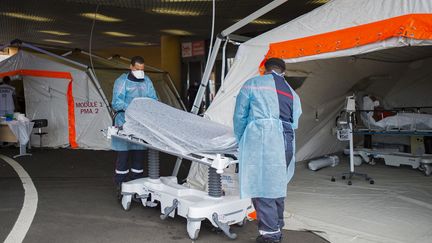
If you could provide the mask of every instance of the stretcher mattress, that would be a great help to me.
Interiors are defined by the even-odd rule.
[[[235,154],[237,150],[237,143],[232,129],[226,126],[211,121],[202,117],[174,108],[149,98],[135,98],[128,107],[125,114],[126,122],[123,126],[123,129],[126,134],[142,139],[153,146],[164,150],[168,150],[178,152],[182,154],[199,153],[212,153]]]

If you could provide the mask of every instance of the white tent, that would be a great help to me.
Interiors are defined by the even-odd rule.
[[[258,75],[264,60],[271,57],[283,58],[287,64],[287,76],[304,76],[306,79],[303,86],[297,90],[302,101],[303,113],[297,133],[297,159],[302,160],[342,150],[344,145],[337,141],[331,130],[334,125],[336,115],[343,105],[345,96],[355,91],[366,91],[382,97],[387,104],[403,106],[410,105],[431,105],[432,100],[427,98],[426,90],[431,90],[432,82],[427,82],[431,76],[426,65],[429,60],[413,62],[431,56],[431,49],[423,46],[432,45],[432,0],[333,0],[309,13],[244,43],[240,46],[233,65],[226,77],[223,85],[205,115],[212,120],[232,126],[232,117],[236,96],[243,83],[251,77]],[[415,92],[420,92],[425,96],[420,96]]]
[[[48,127],[43,130],[49,134],[43,136],[42,145],[49,147],[63,147],[101,149],[109,149],[109,143],[100,131],[111,125],[112,121],[107,104],[104,100],[102,91],[96,88],[97,84],[86,69],[81,66],[45,55],[36,55],[20,49],[18,53],[0,63],[0,77],[8,76],[21,78],[23,82],[26,108],[26,116],[30,119],[48,119]],[[32,144],[37,146],[39,139],[32,135]]]

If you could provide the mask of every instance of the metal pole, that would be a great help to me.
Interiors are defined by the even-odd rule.
[[[103,90],[102,89],[98,80],[95,76],[93,72],[89,67],[87,70],[87,71],[89,74],[95,85],[98,90],[99,94],[101,95],[106,106],[111,115],[113,115],[114,114],[109,102],[108,101],[105,95]]]
[[[248,24],[252,21],[258,18],[277,7],[284,3],[288,1],[289,0],[274,0],[260,9],[251,14],[233,25],[226,29],[221,32],[221,35],[225,37],[243,27]]]
[[[197,114],[199,110],[199,108],[202,102],[202,99],[206,89],[211,73],[213,67],[218,53],[219,48],[221,44],[222,40],[221,38],[217,37],[216,41],[213,48],[210,58],[206,65],[204,73],[202,79],[201,84],[197,93],[193,106],[191,110],[191,113]]]
[[[182,163],[182,159],[181,157],[177,157],[176,163],[172,173],[172,177],[173,176],[177,177],[180,167]]]
[[[165,74],[167,77],[169,82],[168,83],[171,87],[171,88],[174,92],[174,94],[179,102],[181,106],[183,109],[183,110],[187,111],[187,109],[184,104],[171,78],[169,73],[167,71]]]
[[[225,42],[222,49],[222,59],[221,76],[221,87],[223,87],[225,77],[226,73],[226,67],[225,69],[226,61],[226,48],[227,44],[229,41],[228,37],[225,41]]]
[[[352,113],[348,113],[349,119],[349,140],[350,158],[350,172],[353,173],[354,173],[354,162],[353,139],[353,134],[352,117]]]
[[[73,53],[73,51],[69,51],[61,55],[61,56],[65,57],[68,56]]]
[[[217,38],[212,50],[211,54],[206,66],[201,82],[201,84],[194,102],[191,112],[197,114],[199,110],[205,90],[208,84],[209,78],[215,62],[221,43],[222,39],[241,28],[270,11],[284,3],[289,0],[274,0],[268,4],[253,13],[224,30],[221,33]]]

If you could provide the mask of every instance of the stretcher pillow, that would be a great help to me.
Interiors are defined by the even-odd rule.
[[[232,154],[237,151],[237,143],[233,132],[231,128],[190,113],[174,108],[152,99],[146,98],[135,98],[128,107],[125,114],[126,122],[123,126],[124,132],[139,138],[160,149],[178,152],[182,154],[199,153],[217,153]]]

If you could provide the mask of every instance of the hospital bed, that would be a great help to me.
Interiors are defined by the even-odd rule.
[[[364,147],[356,147],[354,150],[354,155],[358,156],[367,163],[374,164],[376,159],[383,159],[386,165],[395,166],[407,165],[413,168],[423,171],[425,175],[429,176],[432,172],[432,154],[425,154],[424,147],[416,151],[414,148],[414,142],[411,143],[411,153],[408,153],[393,149],[386,149],[372,148],[372,136],[378,135],[395,136],[406,136],[411,137],[411,141],[416,141],[425,139],[430,141],[432,137],[432,114],[419,113],[424,109],[429,109],[432,107],[404,107],[381,110],[377,111],[382,114],[385,112],[390,112],[394,114],[383,118],[377,121],[373,116],[373,112],[377,112],[373,106],[367,104],[367,97],[364,97],[363,100],[357,100],[358,105],[361,109],[357,109],[357,113],[361,119],[363,126],[359,123],[354,123],[353,135],[364,135]],[[348,149],[344,153],[349,154]],[[409,112],[410,110],[417,112]],[[416,147],[419,147],[417,143]]]
[[[162,220],[177,215],[187,218],[187,231],[190,238],[194,240],[198,237],[202,221],[206,219],[210,221],[213,226],[219,228],[231,239],[236,238],[236,234],[230,232],[230,225],[236,224],[241,225],[245,222],[248,214],[254,211],[250,199],[242,199],[238,196],[223,196],[221,182],[221,174],[229,165],[237,163],[235,154],[237,150],[235,139],[230,129],[201,117],[167,106],[154,100],[143,98],[133,99],[126,112],[126,122],[122,129],[112,127],[108,128],[107,136],[111,139],[120,139],[127,142],[141,145],[149,149],[149,173],[148,177],[122,183],[121,190],[122,197],[121,204],[125,210],[129,210],[133,197],[139,199],[144,207],[155,207],[160,204]],[[208,192],[197,190],[178,184],[176,176],[160,177],[159,172],[159,152],[170,154],[193,162],[200,163],[209,167],[208,182]]]

